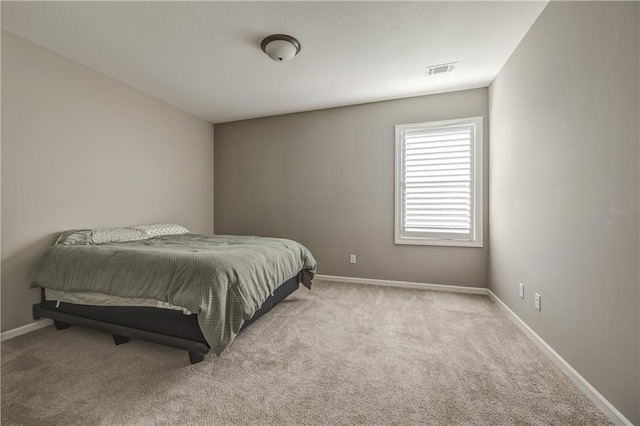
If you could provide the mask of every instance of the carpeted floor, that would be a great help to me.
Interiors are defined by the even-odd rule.
[[[608,420],[580,390],[485,296],[480,296],[316,281],[312,292],[302,288],[244,331],[218,360],[210,355],[198,365],[190,365],[186,352],[141,341],[115,346],[107,333],[76,327],[56,332],[52,326],[2,343],[2,424],[54,425],[195,424],[221,425],[236,424],[367,424],[493,425],[532,424],[546,425],[609,424]]]

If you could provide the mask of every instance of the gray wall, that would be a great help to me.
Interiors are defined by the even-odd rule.
[[[2,278],[2,330],[8,330],[31,322],[31,304],[38,300],[38,291],[28,289],[31,270],[42,252],[55,241],[56,234],[65,229],[117,226],[154,222],[178,222],[197,232],[213,232],[213,125],[3,30],[2,35]]]
[[[394,245],[394,125],[399,124],[484,115],[486,149],[487,109],[487,89],[473,90],[243,121],[215,125],[215,227],[218,234],[252,234],[295,239],[308,247],[317,259],[322,274],[470,286],[485,286],[488,248],[468,248]],[[357,254],[357,264],[349,265],[349,254]]]
[[[490,87],[490,213],[490,288],[631,421],[640,423],[639,402],[639,162],[639,50],[638,3],[550,2]],[[542,312],[534,310],[533,292],[542,294]],[[526,285],[526,297],[522,301],[518,296],[518,282]]]

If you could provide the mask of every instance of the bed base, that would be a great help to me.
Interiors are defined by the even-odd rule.
[[[68,328],[72,325],[78,325],[110,332],[116,345],[120,345],[128,342],[132,338],[145,340],[181,349],[187,350],[192,364],[201,362],[210,349],[198,325],[196,315],[185,315],[179,311],[147,307],[94,306],[63,303],[58,304],[54,301],[46,300],[43,288],[41,303],[33,305],[33,319],[47,318],[52,319],[57,330],[62,330]],[[297,275],[281,285],[267,298],[258,311],[248,320],[243,325],[241,331],[270,310],[278,303],[299,288]]]
[[[205,354],[209,352],[209,346],[205,343],[183,339],[173,336],[169,336],[148,331],[73,315],[41,307],[38,303],[33,306],[34,314],[34,319],[38,319],[42,317],[53,319],[57,330],[67,329],[72,325],[84,326],[113,333],[113,338],[116,345],[128,342],[130,338],[136,338],[153,342],[181,349],[185,349],[189,352],[189,356],[193,364],[195,359],[201,362]]]

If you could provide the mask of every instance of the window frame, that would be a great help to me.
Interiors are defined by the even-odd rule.
[[[472,247],[483,247],[483,200],[483,165],[483,146],[484,132],[482,116],[471,117],[418,123],[395,125],[395,190],[394,245],[420,245],[443,246]],[[437,238],[425,236],[416,237],[403,235],[402,228],[402,213],[404,165],[404,139],[402,135],[403,130],[418,129],[432,129],[454,125],[474,125],[472,148],[473,159],[471,163],[473,196],[471,197],[472,207],[472,239]]]

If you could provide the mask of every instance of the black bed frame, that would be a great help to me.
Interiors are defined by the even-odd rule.
[[[196,315],[186,315],[176,310],[145,307],[97,306],[75,304],[46,300],[44,288],[41,294],[41,302],[33,305],[33,319],[48,318],[53,320],[57,330],[67,329],[72,325],[84,326],[111,332],[116,345],[126,343],[132,338],[136,338],[187,350],[192,364],[201,362],[210,349],[199,327]],[[282,284],[267,298],[258,311],[248,320],[243,325],[241,331],[270,310],[278,303],[298,289],[298,277],[295,276]]]

